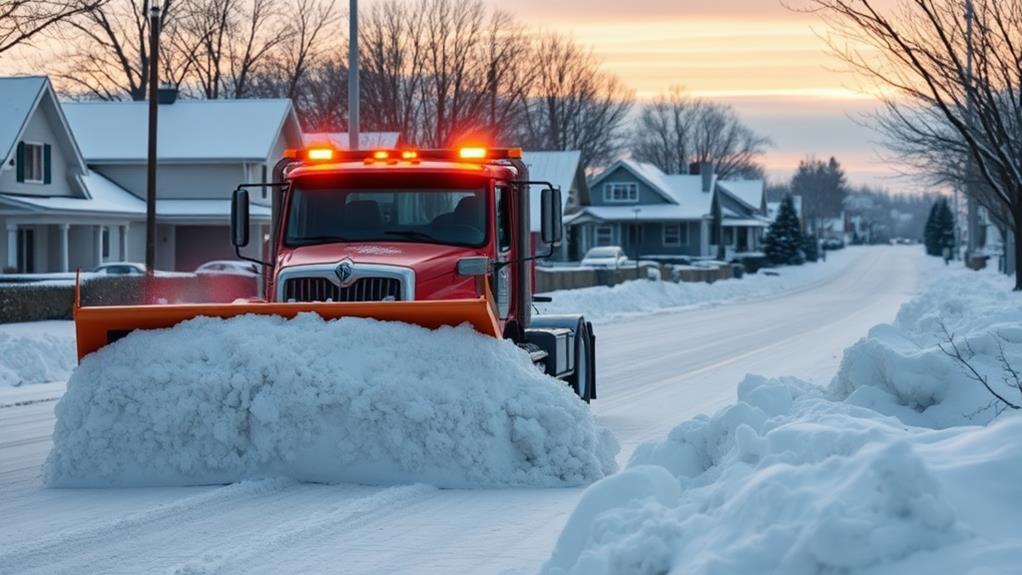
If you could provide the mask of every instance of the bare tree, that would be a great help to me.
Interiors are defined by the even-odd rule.
[[[757,134],[742,122],[731,106],[688,97],[680,87],[673,87],[668,94],[657,98],[642,108],[637,126],[632,135],[632,155],[638,160],[654,164],[666,173],[687,173],[691,162],[713,162],[721,178],[737,177],[760,177],[764,171],[757,161],[771,141]]]
[[[113,101],[126,97],[133,100],[144,100],[146,96],[146,81],[149,76],[149,1],[111,0],[94,9],[78,14],[53,29],[59,48],[47,71],[64,85],[66,93]],[[161,55],[162,75],[173,81],[184,76],[187,67],[179,56],[179,46],[168,46],[166,41],[160,41],[164,48]],[[163,4],[161,38],[176,37],[176,17],[177,1],[167,0]]]
[[[1017,224],[1022,218],[1022,138],[1017,137],[1022,126],[1022,0],[976,0],[971,33],[961,0],[902,0],[887,10],[879,8],[875,0],[809,0],[809,7],[823,15],[835,31],[830,44],[851,68],[892,94],[887,97],[879,125],[903,157],[926,169],[934,169],[934,158],[969,159],[974,170],[964,177],[970,185],[966,188],[982,206],[1006,219],[1014,235],[1016,261],[1022,261],[1022,228]],[[1022,266],[1017,266],[1015,290],[1022,290]],[[947,161],[938,161],[935,171],[947,171]]]
[[[35,37],[49,28],[73,17],[100,7],[107,0],[0,0],[0,55],[16,46],[30,43]]]
[[[527,104],[522,140],[525,145],[534,149],[563,150],[581,150],[583,163],[588,167],[605,165],[620,155],[626,144],[626,120],[632,104],[632,94],[617,77],[600,70],[600,61],[570,38],[558,35],[545,35],[536,42],[533,53],[536,80]]]

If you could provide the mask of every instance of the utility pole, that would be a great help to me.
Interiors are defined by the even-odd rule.
[[[966,124],[970,133],[974,133],[975,127],[974,82],[973,64],[974,60],[973,35],[974,9],[972,0],[965,0],[966,38],[966,62],[967,66],[966,75],[966,99],[967,113]],[[974,162],[971,150],[967,155],[966,162],[964,188],[967,204],[967,220],[968,240],[966,254],[966,260],[978,250],[979,229],[979,221],[977,204],[973,188],[974,184]]]
[[[149,10],[150,40],[149,79],[147,178],[146,205],[146,236],[145,259],[146,273],[151,276],[154,274],[156,261],[156,204],[157,170],[157,138],[159,59],[159,40],[161,21],[161,10],[158,0],[153,0]]]
[[[360,134],[359,101],[360,90],[359,81],[358,0],[350,0],[349,11],[349,58],[348,81],[348,123],[349,149],[354,150],[359,149],[359,138]]]

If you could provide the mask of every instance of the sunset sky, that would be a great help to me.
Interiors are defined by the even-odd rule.
[[[776,180],[789,177],[800,160],[811,154],[824,158],[834,155],[845,165],[853,183],[867,183],[885,186],[895,191],[915,189],[911,180],[896,177],[896,169],[882,159],[882,149],[874,143],[878,136],[864,124],[877,102],[863,92],[862,82],[842,70],[843,64],[830,55],[823,39],[827,29],[817,16],[792,12],[778,0],[609,0],[482,0],[488,4],[512,12],[531,29],[565,32],[591,48],[603,59],[607,70],[619,76],[641,100],[650,98],[676,85],[685,87],[690,93],[731,103],[754,129],[771,138],[775,144],[764,159],[770,176]],[[9,59],[0,66],[0,73],[33,72]],[[804,5],[806,0],[783,0],[792,6]],[[375,0],[361,0],[364,8]]]
[[[776,142],[765,160],[772,177],[787,177],[806,155],[837,156],[847,168],[853,182],[879,184],[898,191],[912,184],[892,177],[896,171],[879,157],[875,133],[862,124],[876,103],[862,92],[862,83],[842,70],[842,65],[828,53],[826,43],[817,35],[827,33],[819,17],[793,12],[782,5],[781,0],[633,0],[606,2],[587,0],[515,0],[513,11],[530,26],[569,33],[590,46],[605,60],[606,68],[621,77],[642,98],[652,97],[674,85],[684,86],[692,93],[732,103],[752,126]],[[486,0],[507,10],[508,2]],[[801,0],[789,0],[788,5],[805,5]]]

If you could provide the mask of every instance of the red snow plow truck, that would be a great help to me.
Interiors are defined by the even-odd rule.
[[[274,182],[241,185],[234,190],[232,204],[232,239],[238,254],[250,243],[249,189],[272,189],[272,228],[264,268],[264,299],[226,304],[185,304],[130,306],[74,307],[79,359],[136,329],[165,328],[198,316],[231,317],[246,314],[270,314],[289,317],[312,311],[328,319],[352,316],[410,323],[430,328],[468,323],[484,335],[505,338],[526,350],[547,374],[566,381],[585,402],[595,397],[595,340],[591,324],[579,315],[534,315],[533,277],[535,260],[549,256],[562,238],[561,193],[551,183],[531,181],[520,149],[465,148],[446,150],[339,150],[327,146],[287,151],[274,171]],[[530,190],[539,192],[543,253],[536,254],[530,226]]]

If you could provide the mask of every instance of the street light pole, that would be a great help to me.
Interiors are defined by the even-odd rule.
[[[348,123],[349,149],[354,150],[359,149],[360,126],[359,107],[359,96],[360,92],[359,79],[358,0],[350,0],[349,11],[349,56],[348,79]]]
[[[146,232],[145,263],[147,275],[153,275],[156,263],[156,199],[157,177],[157,138],[159,59],[159,40],[161,21],[161,10],[158,0],[154,0],[149,9],[150,42],[148,112],[148,138],[146,204]]]
[[[966,99],[967,113],[966,124],[970,134],[974,134],[975,124],[975,108],[973,91],[974,75],[973,69],[974,61],[973,33],[974,13],[973,0],[965,0],[966,38]],[[967,221],[968,239],[966,255],[966,260],[978,249],[978,232],[979,222],[977,205],[973,188],[974,170],[973,154],[969,151],[966,158],[964,190],[967,203]]]
[[[636,279],[640,279],[640,248],[639,215],[641,211],[641,207],[634,207],[633,211],[635,218],[635,222],[634,226],[635,232],[635,271]]]

